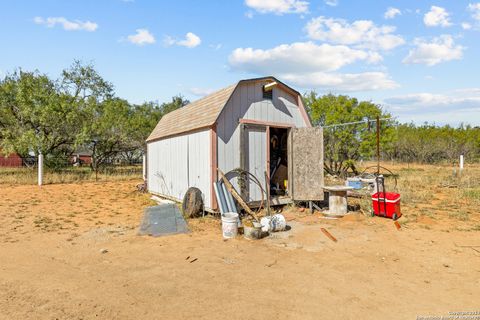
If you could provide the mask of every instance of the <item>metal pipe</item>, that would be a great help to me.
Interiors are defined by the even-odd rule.
[[[214,182],[213,184],[215,193],[218,201],[218,204],[221,214],[226,213],[227,211],[225,200],[223,196],[223,192],[222,194],[219,189],[218,182]]]
[[[231,208],[231,212],[239,213],[233,197],[231,193],[227,190],[225,185],[223,184],[225,188],[226,198],[228,204],[229,204]]]
[[[376,149],[377,157],[377,174],[380,174],[380,119],[378,115],[376,118],[376,145],[377,151]]]
[[[229,201],[228,196],[228,191],[226,189],[225,184],[224,184],[220,182],[221,192],[223,195],[228,212],[234,212],[232,207]]]
[[[266,196],[266,203],[267,215],[270,216],[271,216],[270,203],[270,184],[267,172],[265,171],[265,178]]]

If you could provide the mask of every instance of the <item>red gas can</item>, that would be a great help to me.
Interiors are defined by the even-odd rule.
[[[372,195],[372,204],[374,215],[384,217],[390,218],[396,220],[401,217],[400,200],[400,194],[396,193],[385,192],[380,192]]]

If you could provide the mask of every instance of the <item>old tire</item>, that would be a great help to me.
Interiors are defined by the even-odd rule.
[[[192,218],[200,216],[203,211],[204,205],[202,196],[202,192],[198,188],[192,187],[187,190],[183,199],[182,205],[182,209],[184,216],[188,218]]]

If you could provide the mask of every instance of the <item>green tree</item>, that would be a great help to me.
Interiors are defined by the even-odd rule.
[[[323,127],[327,126],[324,130],[324,134],[325,170],[330,174],[338,175],[343,174],[349,169],[356,171],[355,162],[362,158],[367,159],[371,158],[375,155],[376,149],[376,127],[375,122],[370,122],[350,125],[327,127],[329,126],[353,122],[368,121],[374,120],[378,116],[381,118],[391,118],[390,114],[383,111],[380,106],[368,101],[362,101],[343,95],[338,96],[331,94],[320,96],[313,91],[308,93],[304,97],[305,105],[310,115],[314,125]],[[394,127],[388,122],[381,122],[381,148],[384,154],[388,154],[392,149],[392,142],[395,137]]]
[[[55,157],[71,150],[75,142],[75,136],[79,131],[78,124],[78,115],[64,95],[60,93],[56,84],[45,75],[35,72],[25,72],[20,70],[6,76],[0,83],[0,145],[4,153],[10,153],[15,152],[25,157],[30,151],[36,154],[40,152],[51,157]]]

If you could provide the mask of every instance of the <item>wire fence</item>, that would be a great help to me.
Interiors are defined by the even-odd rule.
[[[129,179],[142,179],[143,168],[142,167],[142,159],[112,159],[105,161],[94,170],[91,157],[80,156],[64,157],[53,157],[45,156],[43,170],[43,180],[45,184],[58,183],[73,183],[83,181],[111,181]],[[38,157],[10,157],[0,160],[0,184],[35,184],[38,180]]]

